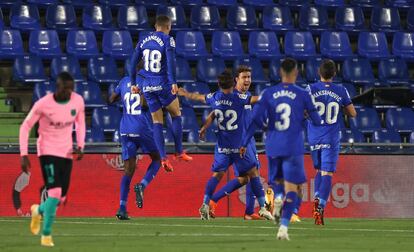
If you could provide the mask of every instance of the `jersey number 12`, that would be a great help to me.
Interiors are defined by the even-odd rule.
[[[139,107],[140,105],[140,95],[138,94],[132,94],[129,92],[124,94],[124,102],[126,109],[127,114],[133,115],[137,115],[141,114],[141,111]],[[138,106],[138,110],[137,108]]]

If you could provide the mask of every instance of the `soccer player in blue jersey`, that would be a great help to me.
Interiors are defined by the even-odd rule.
[[[133,93],[142,92],[148,104],[154,125],[154,133],[153,137],[162,159],[161,163],[164,169],[172,171],[173,167],[167,157],[164,144],[163,126],[164,122],[163,107],[167,110],[171,116],[172,120],[172,130],[175,144],[176,156],[179,160],[190,161],[193,159],[183,151],[182,142],[182,121],[178,98],[176,96],[178,89],[175,76],[175,42],[173,37],[169,36],[171,28],[171,22],[168,16],[157,16],[155,25],[156,31],[143,38],[137,45],[131,59],[130,69],[131,89]],[[145,77],[142,84],[142,89],[138,88],[135,83],[136,69],[137,63],[141,58],[144,63],[144,67],[139,73]]]
[[[123,113],[119,130],[122,149],[122,157],[124,164],[125,173],[121,180],[120,191],[120,206],[116,216],[119,220],[128,220],[127,207],[127,202],[131,180],[134,174],[136,166],[136,159],[137,151],[141,148],[142,152],[149,154],[152,160],[141,182],[135,185],[134,189],[136,193],[136,203],[139,208],[143,208],[143,200],[144,190],[156,175],[161,165],[161,159],[156,145],[153,139],[151,118],[142,106],[143,102],[143,97],[139,94],[131,93],[131,82],[129,77],[124,77],[120,82],[108,100],[112,103],[119,98],[122,98],[123,108]],[[137,82],[142,83],[144,78],[138,74],[136,78]]]
[[[311,123],[308,124],[308,138],[310,146],[313,163],[317,172],[314,180],[315,188],[313,215],[315,219],[315,224],[320,225],[324,225],[324,211],[331,189],[333,173],[336,171],[336,164],[338,159],[340,147],[340,120],[342,120],[342,109],[349,117],[356,117],[356,112],[346,88],[340,85],[331,83],[336,74],[336,70],[335,63],[331,60],[324,60],[319,69],[320,81],[316,83],[309,85],[308,89],[311,94],[319,114],[324,122],[324,124],[319,126]]]
[[[244,156],[246,153],[248,145],[257,128],[267,128],[265,144],[266,154],[270,157],[269,161],[269,172],[275,171],[283,174],[285,195],[285,199],[282,210],[281,223],[276,237],[281,240],[289,240],[288,231],[288,227],[297,199],[298,191],[300,185],[306,182],[303,153],[304,149],[303,128],[305,120],[305,114],[306,112],[315,124],[321,124],[321,119],[313,103],[311,97],[307,91],[295,85],[298,72],[297,67],[297,62],[293,59],[287,58],[281,64],[281,68],[280,72],[282,79],[282,83],[264,90],[257,105],[254,110],[254,115],[253,120],[242,140],[240,154]]]

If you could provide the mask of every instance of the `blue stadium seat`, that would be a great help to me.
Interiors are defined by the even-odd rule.
[[[414,144],[414,133],[413,131],[410,135],[410,143],[413,144]]]
[[[60,46],[59,36],[55,30],[35,30],[31,31],[29,41],[29,51],[34,54],[46,59],[50,59],[56,56],[60,56],[62,53]]]
[[[376,6],[379,5],[379,0],[352,0],[350,1],[351,5],[354,5],[366,8],[371,8]]]
[[[279,59],[274,59],[270,62],[269,69],[269,73],[270,81],[274,83],[278,83],[281,81],[280,74],[280,68],[281,60]]]
[[[258,25],[255,11],[254,7],[250,6],[235,5],[228,7],[227,14],[227,25],[228,29],[234,30],[249,31],[254,30],[258,28]]]
[[[130,0],[99,0],[99,3],[103,5],[107,5],[113,7],[111,6],[115,7],[119,7],[124,6],[132,3],[131,2]]]
[[[13,5],[22,3],[22,0],[4,0],[0,1],[0,7],[4,7],[9,8],[7,7],[12,7]]]
[[[414,61],[414,32],[410,33],[408,32],[397,32],[394,34],[393,41],[392,50],[394,55],[405,59],[406,60],[410,61]]]
[[[414,113],[412,109],[410,108],[392,108],[387,110],[386,115],[386,124],[388,129],[393,129],[398,131],[399,132],[413,132],[414,130]]]
[[[331,7],[340,7],[345,5],[345,0],[315,0],[315,4],[317,5]]]
[[[305,5],[309,5],[311,1],[309,0],[280,0],[279,3],[280,4],[286,6],[292,7],[296,9],[297,8],[299,8]]]
[[[374,131],[373,136],[373,143],[401,143],[401,138],[399,134],[393,130],[385,129],[382,129]]]
[[[119,129],[119,125],[121,118],[121,114],[118,108],[117,107],[109,106],[105,106],[105,107],[94,108],[92,115],[92,128],[102,128],[105,132],[110,131],[108,132],[112,132]]]
[[[59,3],[59,0],[27,0],[27,3],[32,4],[34,4],[38,6],[44,7],[55,4]]]
[[[231,6],[237,4],[237,0],[207,0],[207,3],[213,5],[219,6],[222,7],[226,7]]]
[[[133,5],[129,6],[122,6],[119,8],[117,17],[118,27],[121,29],[129,30],[132,33],[137,33],[138,31],[151,29],[150,28],[149,21],[146,8],[143,6],[136,6]]]
[[[380,120],[377,113],[375,109],[371,108],[356,108],[357,113],[357,117],[353,118],[350,119],[350,125],[353,130],[359,130],[362,132],[372,133],[373,131],[381,129],[381,125]]]
[[[220,20],[220,16],[218,8],[215,6],[209,6],[197,5],[192,8],[191,13],[190,20],[192,29],[202,30],[204,32],[210,32],[221,28]]]
[[[372,10],[371,19],[371,28],[373,31],[392,32],[398,31],[401,30],[400,16],[397,8],[394,8],[377,6]]]
[[[194,80],[190,66],[187,60],[183,59],[184,58],[177,57],[176,60],[176,78],[177,82],[181,83],[184,82],[193,82]]]
[[[102,56],[104,57],[98,56],[100,57],[94,57],[89,59],[88,62],[88,79],[92,81],[94,81],[98,83],[107,83],[116,82],[120,80],[120,77],[118,73],[116,63],[114,59],[112,57],[108,56]]]
[[[321,34],[320,48],[321,54],[326,57],[330,58],[334,60],[342,60],[353,56],[351,44],[348,36],[346,32],[330,32],[326,31]]]
[[[348,6],[344,7],[338,7],[336,10],[335,17],[335,21],[336,29],[349,32],[357,32],[361,31],[365,29],[364,20],[364,14],[362,8],[355,6]]]
[[[203,94],[209,94],[210,92],[210,90],[207,84],[205,83],[199,82],[193,83],[187,83],[183,85],[183,88],[187,90],[189,92]],[[209,106],[203,103],[195,101],[187,100],[189,99],[184,98],[183,106],[185,104],[188,106],[196,108],[208,108]]]
[[[0,9],[0,28],[1,30],[4,29],[4,19],[3,14],[1,8]]]
[[[13,59],[17,56],[20,56],[24,54],[23,43],[23,41],[20,32],[17,30],[0,30],[1,37],[0,38],[0,59]]]
[[[40,29],[41,26],[40,21],[39,11],[35,5],[21,4],[16,4],[11,8],[10,13],[10,26],[15,29],[18,29],[22,31],[27,31]]]
[[[103,129],[99,128],[94,128],[90,129],[87,129],[86,132],[85,141],[88,143],[105,142],[105,138],[104,134]]]
[[[166,0],[135,0],[135,3],[142,5],[150,9],[153,9],[163,5],[166,5],[168,1]]]
[[[351,98],[356,97],[354,96],[358,95],[358,93],[354,85],[350,83],[343,83],[342,86],[344,86],[348,92]]]
[[[13,67],[13,80],[16,81],[25,83],[38,82],[46,81],[47,79],[41,58],[35,55],[28,55],[24,56],[18,56],[15,60]]]
[[[408,84],[409,82],[409,77],[407,65],[405,61],[405,60],[398,58],[388,58],[390,59],[385,59],[380,61],[378,67],[378,76],[380,81],[387,84],[395,85]]]
[[[367,59],[363,58],[354,58],[352,59],[346,59],[343,64],[342,69],[342,76],[344,80],[345,81],[350,82],[355,84],[372,85],[375,81],[374,74],[373,76],[372,68],[370,63]]]
[[[285,55],[290,56],[300,60],[305,60],[316,55],[316,47],[311,33],[309,32],[291,32],[291,31],[286,33],[284,45],[285,45]]]
[[[113,28],[112,19],[112,15],[110,7],[108,6],[93,5],[91,6],[87,6],[83,9],[82,20],[83,27],[87,29],[98,30],[96,31],[108,30]]]
[[[273,0],[243,0],[243,4],[250,5],[256,7],[261,7],[259,8],[266,7],[270,6],[274,4]]]
[[[377,60],[389,57],[390,55],[389,51],[388,50],[388,46],[386,37],[384,33],[376,32],[362,32],[359,34],[358,41],[358,54],[361,56],[366,57],[372,60]]]
[[[320,66],[323,60],[323,58],[319,57],[314,57],[310,58],[306,61],[305,70],[306,81],[310,83],[312,83],[316,82],[320,80],[320,77],[318,73],[319,69]],[[342,80],[339,76],[339,73],[336,73],[338,74],[334,77],[333,82],[340,83],[338,82],[342,82]]]
[[[198,143],[200,141],[199,138],[199,134],[198,130],[190,130],[187,137],[187,142],[190,143]]]
[[[301,7],[299,15],[299,27],[304,30],[309,30],[317,34],[329,28],[329,22],[327,10],[322,6],[308,6],[306,5]]]
[[[249,54],[256,57],[260,59],[265,59],[278,58],[282,57],[278,40],[276,35],[274,32],[258,31],[253,31],[249,33],[248,47],[249,49]]]
[[[104,104],[101,91],[98,85],[94,82],[77,82],[75,86],[75,87],[74,91],[82,96],[85,102],[85,106],[88,107],[99,107],[104,106]]]
[[[283,6],[272,6],[274,7],[270,7],[264,8],[262,18],[263,28],[274,31],[279,32],[291,31],[294,30],[294,21],[291,14],[289,7]]]
[[[35,84],[33,91],[32,103],[34,103],[47,94],[55,92],[56,88],[55,82],[50,82],[46,81],[48,82],[40,82]]]
[[[387,0],[385,1],[386,5],[399,8],[409,8],[414,6],[414,0]]]
[[[254,95],[256,95],[260,96],[265,89],[270,87],[274,85],[271,83],[257,83],[259,84],[255,84],[255,89],[254,87],[255,92]]]
[[[88,6],[94,5],[95,3],[95,1],[93,0],[62,0],[63,3],[71,4],[72,5],[76,8],[82,8]]]
[[[206,58],[203,58],[198,61],[197,66],[197,80],[203,82],[212,83],[216,84],[217,82],[217,76],[222,73],[225,69],[226,67],[223,59],[222,59],[218,57],[210,57]]]
[[[188,29],[188,24],[187,24],[185,12],[183,7],[179,5],[175,6],[159,6],[157,10],[157,16],[160,15],[165,15],[169,16],[172,22],[172,30],[181,30]]]
[[[77,28],[76,15],[75,10],[73,6],[68,4],[58,4],[56,5],[51,5],[47,8],[46,17],[46,26],[51,29],[55,29],[61,31],[65,31],[75,29]]]
[[[198,131],[199,129],[199,127],[197,123],[197,119],[193,108],[183,106],[181,110],[182,124],[183,130],[184,132],[188,132],[192,130],[194,130]],[[167,128],[171,129],[172,127],[172,123],[170,114],[167,114]]]
[[[88,59],[91,57],[97,56],[99,54],[97,42],[94,32],[89,30],[73,30],[68,32],[67,36],[66,45],[66,49],[67,53],[72,54],[81,59]]]
[[[361,143],[365,142],[364,136],[363,135],[360,131],[356,130],[354,130],[344,129],[340,131],[340,142],[343,143]]]
[[[238,32],[232,31],[215,31],[212,36],[212,53],[217,56],[219,56],[226,60],[233,60],[242,57],[244,53],[240,36]]]
[[[84,76],[82,74],[79,62],[78,61],[75,56],[67,55],[69,56],[56,57],[52,59],[50,69],[51,74],[51,78],[55,81],[58,75],[58,74],[64,71],[68,72],[71,74],[75,81],[81,81],[85,80]]]
[[[269,82],[268,78],[265,76],[263,68],[261,63],[259,59],[257,58],[245,58],[241,59],[234,60],[233,69],[235,73],[237,69],[240,65],[245,65],[250,67],[252,70],[251,74],[251,78],[253,83],[258,83]]]
[[[203,0],[171,0],[171,3],[175,5],[181,5],[187,8],[191,8],[198,5],[202,5],[203,4]]]
[[[134,48],[132,38],[128,31],[105,31],[103,35],[102,48],[103,53],[112,57],[117,60],[129,58],[134,52]]]
[[[414,7],[410,8],[407,14],[406,23],[407,21],[407,29],[411,31],[413,31],[414,29]]]
[[[181,56],[187,59],[194,60],[204,57],[209,56],[206,48],[206,44],[204,38],[203,33],[199,31],[181,31],[176,33],[176,51],[177,55]]]

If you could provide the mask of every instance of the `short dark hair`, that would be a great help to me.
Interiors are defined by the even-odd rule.
[[[232,74],[229,70],[224,70],[218,77],[218,86],[222,89],[229,89],[234,86],[234,80]]]
[[[74,82],[74,80],[72,76],[69,72],[67,72],[63,71],[65,72],[60,72],[57,77],[56,80],[60,80],[65,83],[68,82]]]
[[[160,15],[156,17],[156,21],[155,25],[158,26],[165,27],[171,24],[171,20],[168,16],[164,15]]]
[[[293,72],[297,67],[297,63],[295,59],[291,58],[286,58],[282,61],[281,65],[281,69],[287,74],[289,74]]]
[[[250,72],[252,71],[251,67],[250,67],[246,65],[242,65],[238,66],[238,67],[236,71],[236,76],[237,78],[240,74],[241,73],[246,72]]]
[[[327,79],[332,79],[336,74],[336,66],[333,60],[328,59],[324,59],[321,64],[319,68],[319,73],[322,78]]]

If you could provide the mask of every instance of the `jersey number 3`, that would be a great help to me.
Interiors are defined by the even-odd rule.
[[[276,112],[277,114],[281,114],[280,116],[280,120],[275,122],[275,128],[280,131],[284,131],[288,129],[290,125],[290,121],[291,109],[290,105],[286,103],[280,103],[276,108]]]
[[[161,71],[161,64],[162,56],[161,52],[157,50],[152,50],[146,49],[143,51],[144,61],[144,67],[146,71],[151,71],[149,72],[157,73]]]

